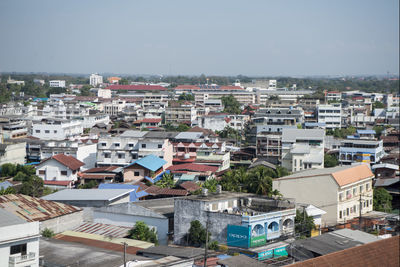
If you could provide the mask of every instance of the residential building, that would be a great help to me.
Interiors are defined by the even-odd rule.
[[[54,201],[58,202],[79,207],[101,207],[123,203],[130,202],[130,193],[136,189],[65,189],[43,197],[41,199]]]
[[[162,119],[160,118],[143,118],[143,119],[135,121],[133,124],[141,129],[144,128],[149,129],[153,129],[157,128],[161,126],[161,123]]]
[[[9,78],[7,80],[7,84],[13,84],[20,85],[24,86],[25,84],[25,82],[24,81],[20,81],[12,79],[11,79],[10,75]]]
[[[325,128],[328,129],[332,129],[341,128],[342,126],[342,106],[339,102],[334,104],[326,105],[318,105],[317,109],[318,119],[318,123],[325,123]]]
[[[73,229],[83,223],[84,217],[82,209],[69,205],[20,194],[9,194],[0,196],[0,210],[6,210],[26,222],[38,222],[40,232],[47,228],[51,230],[55,233],[59,233],[64,231]]]
[[[285,197],[294,198],[297,202],[310,204],[316,207],[324,210],[327,214],[322,215],[322,226],[324,227],[346,222],[359,216],[361,207],[361,214],[365,214],[373,210],[373,201],[372,180],[374,176],[367,164],[352,166],[340,166],[332,168],[306,170],[287,176],[274,179],[272,188],[277,190]]]
[[[78,172],[78,177],[80,181],[81,184],[85,184],[91,181],[96,181],[100,188],[103,184],[104,183],[108,185],[114,182],[121,182],[123,181],[122,174],[123,168],[118,166],[107,166],[105,167],[101,167],[93,168],[80,172]],[[117,189],[119,188],[114,188]]]
[[[183,123],[191,125],[191,124],[196,120],[197,116],[196,106],[189,102],[185,102],[181,103],[172,101],[170,101],[168,105],[169,106],[165,108],[165,122],[167,123],[176,124]]]
[[[21,165],[25,164],[26,152],[26,144],[24,141],[16,140],[7,140],[1,143],[0,144],[0,165],[7,163],[17,164],[21,164]]]
[[[39,267],[39,240],[40,236],[39,229],[39,222],[27,222],[16,215],[2,208],[0,208],[0,251],[0,266],[8,266],[13,267],[26,266]]]
[[[100,98],[110,99],[112,96],[111,90],[109,89],[107,89],[99,88],[97,92],[97,96]]]
[[[124,172],[123,174],[124,178],[124,182],[138,182],[144,179],[151,181],[153,183],[161,179],[164,173],[164,166],[168,162],[156,156],[152,155],[147,155],[149,156],[144,157],[133,162],[127,166],[124,167]]]
[[[103,76],[97,74],[97,73],[95,74],[91,74],[89,78],[89,82],[91,86],[96,87],[98,87],[96,86],[103,83]]]
[[[39,121],[32,121],[32,136],[40,139],[47,140],[62,140],[81,135],[83,133],[83,129],[81,121],[77,120],[49,119],[43,119]]]
[[[185,237],[190,227],[190,223],[197,219],[203,226],[208,225],[208,230],[211,234],[211,240],[215,240],[221,243],[225,243],[229,246],[248,248],[265,245],[267,241],[273,240],[285,236],[290,236],[294,234],[294,218],[296,213],[294,200],[287,199],[283,200],[268,199],[251,194],[226,192],[222,192],[220,186],[215,193],[209,193],[204,188],[202,195],[193,195],[175,199],[174,234],[174,243],[179,244],[187,244]]]
[[[324,143],[325,131],[322,129],[296,129],[284,128],[282,134],[282,156],[281,158],[282,166],[292,172],[300,171],[305,169],[320,168],[324,168]]]
[[[107,80],[109,83],[114,84],[118,84],[121,79],[120,77],[108,77]]]
[[[254,115],[252,121],[257,125],[296,125],[294,126],[301,125],[304,121],[304,111],[300,108],[259,108]]]
[[[126,100],[122,100],[120,99],[116,100],[114,99],[110,102],[108,102],[102,103],[102,112],[103,112],[109,115],[115,115],[113,116],[119,115],[123,111],[126,106]]]
[[[167,245],[172,236],[174,225],[173,221],[174,215],[174,198],[163,198],[161,199],[144,200],[133,203],[125,203],[104,207],[94,209],[93,216],[94,222],[114,225],[132,228],[137,221],[143,221],[151,228],[155,228],[160,245]]]
[[[368,163],[372,164],[379,163],[381,159],[384,155],[383,144],[383,140],[374,140],[362,139],[358,137],[351,136],[349,139],[349,137],[345,140],[341,141],[341,144],[339,152],[339,160],[341,164],[345,165],[349,165],[353,163],[359,162]]]
[[[36,175],[43,179],[46,185],[46,181],[78,181],[78,173],[83,165],[84,167],[84,163],[78,160],[72,156],[61,154],[57,154],[57,155],[50,157],[46,159],[41,162],[36,167]]]
[[[49,86],[52,87],[58,87],[65,88],[66,86],[66,81],[64,80],[50,80],[49,82]]]
[[[325,97],[328,102],[331,101],[336,101],[340,102],[342,100],[342,96],[341,92],[337,91],[329,91],[327,92]]]

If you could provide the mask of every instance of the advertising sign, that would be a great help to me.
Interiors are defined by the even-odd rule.
[[[250,237],[250,228],[242,226],[234,225],[229,225],[228,223],[227,230],[227,245],[237,247],[248,248],[250,244],[249,235]]]
[[[261,246],[265,244],[266,244],[266,236],[264,235],[259,235],[261,236],[251,237],[250,240],[250,247],[254,247]]]

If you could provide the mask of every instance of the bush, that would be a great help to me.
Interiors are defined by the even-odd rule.
[[[55,235],[54,231],[50,230],[52,229],[45,228],[41,233],[42,236],[47,238],[51,238]]]
[[[129,231],[129,238],[144,241],[151,242],[155,244],[156,245],[158,245],[157,232],[156,234],[155,228],[151,229],[142,221],[137,221],[134,227],[130,230]]]
[[[219,245],[218,241],[213,241],[209,244],[208,249],[218,251],[219,249]]]

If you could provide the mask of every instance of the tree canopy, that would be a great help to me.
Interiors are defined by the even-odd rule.
[[[304,208],[302,211],[298,210],[296,210],[295,224],[295,233],[300,235],[300,238],[308,237],[312,236],[311,235],[312,230],[316,228],[314,222],[313,217],[309,216],[305,210]]]
[[[158,245],[157,233],[156,232],[154,228],[150,229],[147,225],[147,224],[142,221],[137,221],[134,227],[130,230],[129,231],[129,237],[132,239],[150,242],[155,244]]]
[[[188,238],[189,245],[198,246],[202,246],[205,244],[207,235],[207,232],[205,228],[198,220],[194,220],[196,221],[193,221],[189,224],[191,225],[189,230],[187,240]],[[209,233],[208,233],[209,237],[208,235],[209,238],[211,234]]]
[[[383,188],[376,188],[375,190],[374,188],[373,199],[373,204],[374,210],[379,211],[387,212],[391,212],[392,210],[392,200],[393,198],[387,190]]]
[[[226,112],[230,114],[240,114],[242,110],[240,108],[240,104],[233,95],[228,95],[230,96],[223,96],[221,99],[222,103],[224,106],[224,112]]]
[[[338,161],[338,160],[335,155],[327,154],[325,154],[324,157],[324,167],[327,168],[333,167],[337,166],[339,162]]]

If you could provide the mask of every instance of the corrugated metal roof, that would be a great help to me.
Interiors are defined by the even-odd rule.
[[[5,209],[1,208],[0,209],[0,227],[15,225],[20,224],[26,223],[26,221],[17,216],[10,212]]]
[[[10,212],[27,221],[43,221],[79,211],[81,211],[81,209],[77,207],[65,204],[33,197],[28,196],[19,194],[10,194],[6,195],[0,196],[0,207]]]
[[[149,155],[145,157],[137,160],[125,167],[126,168],[132,166],[132,165],[137,164],[146,168],[152,171],[156,171],[157,170],[167,163],[168,162],[154,155]]]
[[[118,238],[122,238],[127,237],[129,233],[130,227],[119,226],[107,224],[95,223],[85,223],[74,229],[75,232],[79,232],[92,234],[96,234],[108,237]]]
[[[65,189],[43,197],[41,199],[57,201],[68,200],[76,200],[80,201],[85,200],[112,200],[121,196],[126,195],[135,190],[133,189]]]

